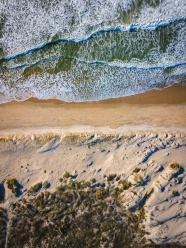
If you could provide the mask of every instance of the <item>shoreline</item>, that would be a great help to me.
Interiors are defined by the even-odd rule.
[[[25,102],[44,103],[54,103],[64,105],[64,104],[77,105],[86,105],[113,104],[119,103],[134,104],[177,104],[186,103],[186,84],[185,86],[179,85],[175,85],[161,90],[155,90],[155,89],[141,93],[133,95],[116,98],[112,98],[95,101],[79,102],[66,102],[62,100],[56,99],[48,99],[44,100],[33,97],[25,101]]]
[[[0,130],[21,129],[30,129],[53,128],[64,128],[74,126],[108,127],[115,129],[124,126],[152,126],[157,127],[186,128],[186,87],[180,86],[173,86],[173,87],[158,91],[155,90],[138,95],[116,99],[112,99],[96,102],[68,103],[57,100],[40,100],[33,98],[24,102],[18,102],[14,101],[0,105]]]

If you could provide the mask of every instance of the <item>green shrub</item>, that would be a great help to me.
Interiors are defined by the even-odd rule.
[[[69,178],[71,176],[69,172],[67,171],[65,171],[63,175],[63,178]]]
[[[111,174],[107,175],[107,181],[112,181],[116,176],[116,174]]]
[[[178,177],[177,180],[178,183],[181,183],[182,181],[182,177]]]
[[[173,190],[172,193],[173,196],[176,196],[178,192],[179,191]]]
[[[42,185],[43,188],[46,189],[50,187],[50,183],[48,181],[44,181]]]
[[[123,189],[124,190],[125,190],[129,189],[132,185],[132,183],[124,180],[120,180],[119,183],[120,184],[122,185]]]
[[[139,211],[138,216],[140,222],[144,222],[142,221],[145,220],[146,215],[144,207],[140,207]]]
[[[119,174],[115,179],[117,181],[119,181],[121,177]]]
[[[169,165],[171,169],[175,170],[179,170],[180,169],[180,165],[178,163],[174,162]]]
[[[7,210],[2,208],[1,206],[0,209],[0,247],[6,247],[6,243],[7,231],[8,217]]]
[[[133,171],[134,173],[138,173],[140,170],[141,169],[136,167]]]
[[[122,190],[117,187],[113,189],[112,195],[114,199],[118,199],[118,198],[120,194],[121,192],[122,194]]]
[[[18,181],[14,178],[9,178],[11,179],[7,179],[6,182],[8,188],[12,190],[12,193],[16,196],[18,196]]]
[[[87,181],[87,182],[84,183],[85,187],[88,187],[88,189],[91,185],[91,183]]]
[[[138,184],[143,184],[144,181],[141,175],[137,174],[136,174],[134,178],[135,182]]]
[[[92,184],[96,182],[96,179],[95,178],[91,178],[90,181],[91,185]]]
[[[144,235],[144,228],[140,224],[139,217],[143,218],[142,212],[140,216],[131,213],[128,217],[128,209],[123,207],[120,202],[123,198],[119,192],[123,192],[121,185],[117,187],[112,183],[111,187],[101,188],[92,187],[86,188],[88,182],[71,180],[70,183],[64,179],[59,188],[53,193],[46,192],[41,192],[34,197],[30,197],[25,203],[22,198],[19,202],[15,202],[12,209],[12,214],[10,217],[9,235],[7,241],[7,247],[42,247],[47,245],[49,247],[104,247],[138,247],[137,244],[141,244],[141,241]],[[128,182],[123,184],[131,185]]]
[[[106,190],[104,188],[101,188],[97,189],[97,190],[95,194],[95,196],[97,200],[104,199],[106,195]]]
[[[39,191],[42,187],[42,183],[40,182],[37,183],[31,187],[30,188],[28,192],[31,193],[35,193]]]

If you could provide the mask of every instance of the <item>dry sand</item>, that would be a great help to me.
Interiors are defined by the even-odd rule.
[[[33,99],[20,103],[13,102],[0,105],[0,181],[4,181],[8,178],[15,176],[23,187],[21,197],[26,196],[26,190],[34,184],[40,181],[48,180],[51,184],[50,190],[54,190],[59,183],[59,179],[67,169],[72,174],[76,169],[78,181],[83,179],[87,180],[94,177],[98,182],[104,180],[104,175],[111,173],[117,173],[133,183],[133,187],[126,192],[126,199],[125,203],[127,207],[135,207],[153,187],[154,191],[146,203],[145,207],[146,213],[145,229],[150,232],[149,238],[158,243],[166,242],[179,241],[186,244],[186,206],[185,202],[186,196],[186,107],[186,88],[177,86],[160,92],[155,91],[132,97],[92,103],[65,103],[57,101],[40,101]],[[7,208],[11,202],[17,200],[6,187],[5,203],[0,204]],[[143,182],[140,186],[136,181],[133,171],[136,167],[141,168],[137,175],[143,177]],[[179,172],[170,169],[170,163],[177,161],[181,167]],[[173,191],[177,192],[174,197]]]
[[[158,243],[167,242],[186,242],[186,210],[185,206],[186,192],[185,190],[186,186],[186,137],[184,132],[156,132],[152,131],[118,132],[104,134],[99,130],[95,129],[86,134],[83,130],[74,136],[73,132],[65,134],[53,133],[54,137],[44,134],[31,135],[25,132],[24,137],[15,135],[5,141],[1,139],[0,146],[0,180],[3,181],[14,176],[22,186],[22,197],[25,197],[29,188],[35,184],[47,180],[51,185],[49,190],[54,191],[60,183],[59,180],[63,175],[66,170],[73,174],[77,175],[76,180],[89,180],[94,177],[97,182],[105,182],[104,175],[116,173],[126,180],[132,182],[133,186],[124,193],[124,205],[128,208],[135,208],[153,188],[155,190],[145,204],[146,216],[145,226],[146,230],[150,232],[148,238]],[[10,190],[6,188],[6,184],[4,184],[6,189],[5,203],[0,205],[9,210],[9,204],[16,200]],[[170,168],[170,163],[176,161],[181,167],[179,172],[175,171]],[[141,185],[137,183],[135,178],[136,174],[139,179],[142,177],[143,181]],[[136,167],[141,170],[137,173],[132,173]],[[175,190],[176,196],[172,195]]]

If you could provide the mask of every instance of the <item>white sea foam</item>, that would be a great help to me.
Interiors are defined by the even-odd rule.
[[[166,86],[170,86],[177,81],[172,77],[176,77],[177,72],[181,73],[181,67],[184,74],[185,69],[184,65],[178,68],[174,68],[171,75],[165,79],[165,74],[164,70],[160,68],[148,70],[144,70],[135,68],[127,68],[113,67],[97,64],[77,64],[68,72],[60,72],[56,74],[42,73],[38,75],[33,74],[25,80],[17,82],[17,86],[11,87],[11,85],[7,85],[0,92],[4,92],[4,96],[1,96],[1,103],[12,100],[23,101],[33,96],[42,99],[50,99],[52,98],[59,99],[70,102],[74,101],[78,102],[83,101],[90,101],[131,95],[144,92],[150,89],[161,87],[162,82],[164,82]]]
[[[183,0],[150,0],[146,1],[120,0],[114,1],[110,0],[94,1],[77,0],[72,1],[66,0],[35,0],[31,1],[25,0],[7,0],[0,3],[2,28],[0,34],[3,51],[2,56],[7,60],[1,61],[0,82],[0,103],[12,100],[23,101],[33,96],[42,99],[56,98],[67,101],[90,101],[135,94],[159,87],[166,86],[185,81],[186,69],[186,24],[186,6]],[[61,39],[57,44],[52,41]]]
[[[106,29],[120,25],[128,26],[132,23],[135,23],[142,27],[145,26],[154,27],[161,23],[168,22],[172,20],[186,17],[186,6],[183,0],[169,0],[149,1],[145,1],[139,6],[139,1],[127,0],[105,0],[85,1],[81,0],[75,1],[63,0],[54,0],[50,1],[36,0],[31,1],[27,0],[7,0],[5,1],[1,1],[0,6],[2,22],[4,22],[2,39],[1,39],[6,57],[7,56],[15,55],[43,44],[52,39],[57,34],[61,37],[80,39],[90,36],[91,33],[101,29]],[[123,19],[123,12],[128,13],[127,18]],[[155,8],[153,3],[158,3]]]

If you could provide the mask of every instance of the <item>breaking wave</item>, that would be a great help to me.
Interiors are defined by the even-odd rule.
[[[88,1],[35,0],[31,2],[23,0],[15,1],[8,0],[0,3],[1,14],[0,37],[0,103],[14,100],[23,101],[31,97],[36,97],[40,99],[48,99],[53,98],[68,101],[89,101],[120,97],[139,93],[154,89],[159,89],[180,83],[185,83],[186,73],[186,7],[183,0],[174,1],[170,0],[133,0],[113,1],[109,0],[95,1]]]

